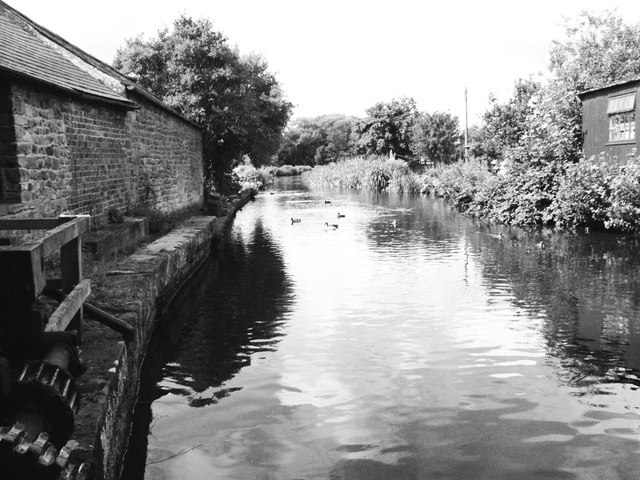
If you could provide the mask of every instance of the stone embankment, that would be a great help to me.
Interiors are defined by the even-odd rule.
[[[81,407],[76,417],[73,439],[79,443],[73,454],[78,462],[88,462],[90,477],[99,480],[118,480],[129,436],[133,411],[136,402],[142,364],[159,315],[184,283],[188,280],[221,240],[238,210],[254,197],[251,193],[232,201],[224,216],[196,216],[185,219],[166,235],[137,249],[130,255],[103,263],[89,261],[84,274],[92,279],[92,293],[90,303],[132,325],[135,330],[134,339],[125,341],[120,334],[97,322],[86,319],[80,354],[88,369],[77,381],[82,396]]]

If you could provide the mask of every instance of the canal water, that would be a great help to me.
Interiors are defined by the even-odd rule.
[[[640,471],[640,246],[632,236],[530,232],[477,223],[460,215],[444,202],[424,197],[349,191],[308,191],[296,180],[286,179],[240,211],[217,261],[205,265],[183,294],[173,302],[150,349],[124,479],[241,479],[338,479],[361,480],[394,479],[637,479]]]

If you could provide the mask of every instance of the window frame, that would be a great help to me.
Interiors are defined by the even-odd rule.
[[[608,96],[607,113],[609,122],[608,131],[608,144],[615,144],[636,143],[636,105],[637,89],[631,91],[627,90],[622,92],[617,92]]]

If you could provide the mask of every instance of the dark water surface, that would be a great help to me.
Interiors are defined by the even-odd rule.
[[[446,204],[426,198],[343,191],[308,192],[289,179],[272,194],[264,193],[238,215],[219,262],[206,265],[183,296],[175,300],[149,354],[137,416],[138,436],[123,479],[354,479],[636,479],[640,477],[640,255],[636,240],[621,235],[529,233],[475,223],[453,212]],[[337,230],[324,227],[325,222],[340,224]]]

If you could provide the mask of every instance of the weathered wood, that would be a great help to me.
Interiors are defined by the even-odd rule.
[[[0,219],[0,230],[47,230],[57,228],[60,224],[60,220],[57,218],[46,218],[42,219]]]
[[[61,303],[49,319],[45,328],[45,332],[58,331],[64,331],[70,325],[76,314],[81,308],[84,302],[90,293],[90,280],[84,279],[73,289]]]
[[[125,340],[133,340],[135,333],[135,328],[130,324],[86,301],[83,306],[84,313],[100,323],[112,329],[117,332],[122,334]],[[64,295],[61,290],[61,279],[48,279],[46,287],[43,291],[44,294],[57,301],[62,301]]]
[[[79,237],[75,237],[60,247],[61,257],[61,268],[62,292],[66,294],[72,291],[82,278],[82,261],[81,242]],[[81,305],[71,321],[70,329],[76,330],[80,341],[82,337],[82,307]]]
[[[19,289],[21,293],[13,297],[13,301],[19,301],[24,295],[28,295],[28,302],[34,302],[46,284],[41,244],[26,244],[18,246],[0,246],[0,264],[5,271],[2,277],[4,280],[0,283],[0,287],[5,293]],[[17,286],[16,282],[22,284]]]
[[[46,257],[62,248],[62,246],[81,235],[85,232],[89,230],[89,216],[77,216],[77,217],[64,223],[49,231],[40,241],[43,246],[43,256]]]

